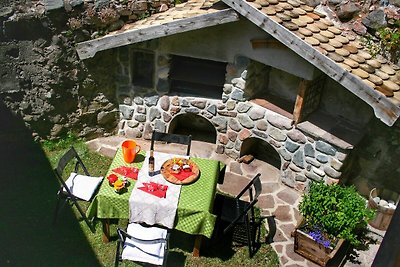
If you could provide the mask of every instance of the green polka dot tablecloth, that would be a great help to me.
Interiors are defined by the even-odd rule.
[[[175,229],[182,231],[189,234],[199,234],[210,238],[214,229],[216,217],[212,212],[216,190],[216,185],[220,171],[224,166],[224,164],[215,160],[199,158],[190,158],[199,166],[200,172],[200,176],[197,181],[189,185],[182,185],[181,192],[177,210]],[[129,198],[134,186],[135,180],[129,179],[131,184],[124,193],[118,194],[114,191],[113,187],[109,185],[108,180],[105,178],[102,183],[98,193],[93,200],[87,211],[87,216],[91,218],[96,217],[102,219],[111,218],[129,219]],[[122,178],[119,174],[113,172],[112,170],[121,166],[136,167],[140,169],[145,158],[145,151],[141,150],[136,157],[134,162],[130,164],[124,162],[121,149],[119,149],[116,154],[105,177],[113,173]]]

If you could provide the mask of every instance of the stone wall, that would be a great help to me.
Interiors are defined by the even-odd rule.
[[[211,99],[193,96],[177,96],[165,94],[164,88],[160,92],[156,88],[139,88],[131,85],[129,66],[124,64],[129,53],[128,48],[119,48],[119,57],[120,67],[119,72],[120,78],[117,86],[119,98],[124,102],[120,104],[121,117],[119,134],[131,138],[141,138],[150,139],[153,130],[167,132],[171,123],[176,116],[184,114],[195,114],[208,120],[210,124],[214,126],[217,133],[216,152],[221,154],[223,153],[234,159],[239,159],[242,144],[246,139],[254,137],[264,141],[271,145],[279,154],[281,159],[281,178],[284,183],[303,191],[307,179],[315,180],[336,181],[341,175],[342,167],[348,152],[332,145],[322,139],[317,140],[299,131],[293,124],[292,120],[253,103],[246,98],[246,82],[253,84],[259,81],[247,81],[247,68],[250,60],[239,56],[236,61],[227,65],[226,82],[220,99]],[[168,73],[168,55],[155,54],[156,70],[164,70],[160,72],[156,71],[155,80],[165,79],[164,73]]]
[[[122,26],[126,22],[133,21],[160,9],[165,2],[161,1],[104,1],[74,0],[14,1],[0,1],[0,100],[25,122],[26,126],[30,128],[37,139],[51,139],[58,138],[70,132],[89,139],[99,136],[113,134],[119,120],[118,102],[115,95],[115,68],[117,64],[114,50],[102,52],[92,59],[82,62],[78,58],[74,47],[76,43],[95,37]]]

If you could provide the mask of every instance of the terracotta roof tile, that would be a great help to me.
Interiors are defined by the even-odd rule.
[[[387,97],[393,97],[394,95],[393,91],[387,89],[381,86],[376,86],[375,89],[383,94]]]
[[[305,15],[308,13],[306,11],[298,7],[295,7],[293,10],[293,12],[295,12],[299,15]]]
[[[282,6],[278,5],[271,5],[271,8],[272,6],[275,10],[275,11],[279,13],[284,11],[284,8]]]
[[[327,43],[329,42],[329,38],[325,37],[322,35],[318,33],[317,33],[312,36],[321,42],[319,43]]]
[[[330,39],[329,44],[336,48],[342,48],[343,46],[343,44],[339,41],[334,38],[332,39]]]
[[[358,48],[356,46],[352,45],[346,45],[342,47],[347,50],[352,54],[356,54],[358,52]]]
[[[358,76],[363,79],[367,79],[369,76],[368,72],[365,71],[360,68],[356,68],[352,70],[352,72],[353,74]]]
[[[392,91],[398,91],[400,90],[400,86],[393,82],[389,80],[386,81],[385,80],[381,86]]]
[[[308,25],[307,22],[304,21],[297,18],[293,19],[292,22],[293,22],[300,27],[306,27]]]
[[[341,30],[340,30],[337,28],[333,26],[329,26],[327,30],[335,34],[336,35],[337,35],[341,34]]]
[[[344,64],[345,64],[352,68],[357,68],[359,67],[359,63],[349,58],[346,58],[344,62]]]
[[[332,52],[328,54],[329,59],[330,58],[336,62],[343,62],[344,60],[344,58],[340,55],[335,52]]]
[[[312,37],[306,37],[305,40],[306,42],[314,46],[319,45],[320,43],[317,39],[311,36]]]
[[[384,80],[388,80],[390,77],[388,74],[378,69],[376,69],[375,72],[375,74],[379,77]]]
[[[296,7],[300,7],[300,2],[299,1],[291,0],[286,1],[289,3],[287,4],[289,4],[296,8]]]
[[[370,74],[369,78],[367,79],[376,85],[379,85],[383,84],[383,80],[379,77],[373,74]]]
[[[285,28],[287,28],[292,31],[300,29],[299,28],[299,26],[298,26],[294,23],[290,21],[286,22],[284,22],[282,23]]]
[[[369,74],[373,74],[375,72],[375,68],[367,64],[361,64],[360,67],[361,69],[369,73]]]
[[[272,19],[276,22],[280,24],[282,23],[282,20],[278,17],[276,15],[272,15],[274,16],[271,16],[271,20]]]
[[[286,15],[283,13],[277,13],[276,16],[278,17],[283,21],[288,22],[292,20],[292,18],[290,16]]]
[[[333,22],[325,18],[323,18],[319,20],[329,26],[333,26],[334,25]]]
[[[283,2],[279,3],[278,6],[279,6],[285,10],[292,10],[293,8],[293,6],[291,4]]]
[[[374,59],[369,59],[371,60],[367,60],[366,63],[375,68],[380,68],[381,66],[381,64],[378,60]]]
[[[323,22],[319,20],[320,21],[315,21],[315,25],[321,29],[322,30],[326,30],[328,29],[328,25],[327,25]]]
[[[312,36],[313,34],[313,32],[306,28],[299,28],[298,31],[299,32],[305,36]]]
[[[376,87],[374,83],[373,83],[368,80],[363,80],[364,82],[365,83],[369,86],[375,89],[375,87]]]
[[[395,73],[395,71],[388,65],[382,65],[380,69],[382,71],[389,75],[394,75]]]
[[[306,5],[301,5],[300,7],[307,12],[313,12],[314,10],[314,8],[310,6]]]
[[[269,15],[275,15],[276,13],[275,9],[273,7],[269,6],[267,7],[263,7],[261,10],[264,14]]]
[[[335,48],[329,44],[321,44],[320,47],[329,52],[331,52],[335,51]]]
[[[342,67],[344,69],[350,72],[351,72],[352,68],[348,65],[347,65],[344,63],[338,63],[338,65]],[[345,61],[347,60],[346,58]]]
[[[346,57],[350,55],[350,52],[347,50],[343,48],[338,48],[340,49],[336,49],[336,53],[337,53],[342,56]]]
[[[335,37],[337,41],[341,42],[343,44],[347,44],[349,43],[349,39],[344,36],[339,35]]]
[[[363,63],[365,62],[365,58],[360,55],[359,56],[359,52],[358,54],[353,54],[349,55],[349,58],[359,63]]]
[[[263,7],[270,5],[269,4],[267,0],[259,0],[258,3]]]
[[[308,29],[312,32],[314,33],[318,33],[320,32],[320,28],[318,27],[314,24],[309,24],[305,27]]]
[[[284,14],[289,16],[294,19],[299,17],[299,13],[298,15],[295,11],[294,13],[293,10],[286,10],[285,9]]]

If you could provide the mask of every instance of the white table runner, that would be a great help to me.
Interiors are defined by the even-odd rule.
[[[160,173],[160,168],[165,161],[174,157],[189,158],[188,156],[177,155],[158,152],[154,151],[155,163],[155,176],[150,177],[148,173],[148,162],[149,152],[146,153],[146,157],[142,167],[138,174],[138,179],[132,192],[129,200],[130,218],[130,222],[143,222],[149,225],[159,224],[172,229],[174,225],[175,216],[181,188],[181,185],[176,185],[166,181]],[[155,182],[161,184],[167,185],[168,189],[166,194],[166,198],[160,198],[149,193],[143,191],[137,188],[144,186],[142,182]]]

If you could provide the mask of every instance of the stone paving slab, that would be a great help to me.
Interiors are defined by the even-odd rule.
[[[301,199],[301,193],[298,191],[283,184],[280,180],[280,172],[277,168],[255,158],[250,164],[240,163],[224,155],[215,153],[217,145],[198,141],[192,141],[191,155],[197,157],[210,158],[219,160],[227,165],[224,181],[223,185],[218,185],[218,189],[231,195],[235,195],[258,173],[262,174],[261,178],[263,187],[263,191],[259,198],[258,206],[262,209],[262,214],[266,216],[274,215],[277,229],[271,245],[278,255],[281,266],[317,267],[315,263],[311,262],[294,252],[294,239],[291,235],[300,218],[300,215],[297,207]],[[113,157],[117,149],[126,138],[117,136],[106,137],[98,138],[87,142],[89,149],[96,151],[108,157]],[[346,261],[344,267],[366,267],[370,266],[376,254],[383,236],[385,232],[370,227],[371,233],[378,241],[378,244],[371,245],[367,251],[358,251],[357,263]],[[184,146],[176,145],[156,144],[155,149],[164,152],[180,152],[184,154],[186,150]],[[135,139],[142,149],[146,150],[150,150],[150,141],[142,139]],[[268,230],[268,224],[264,223],[267,230]]]

